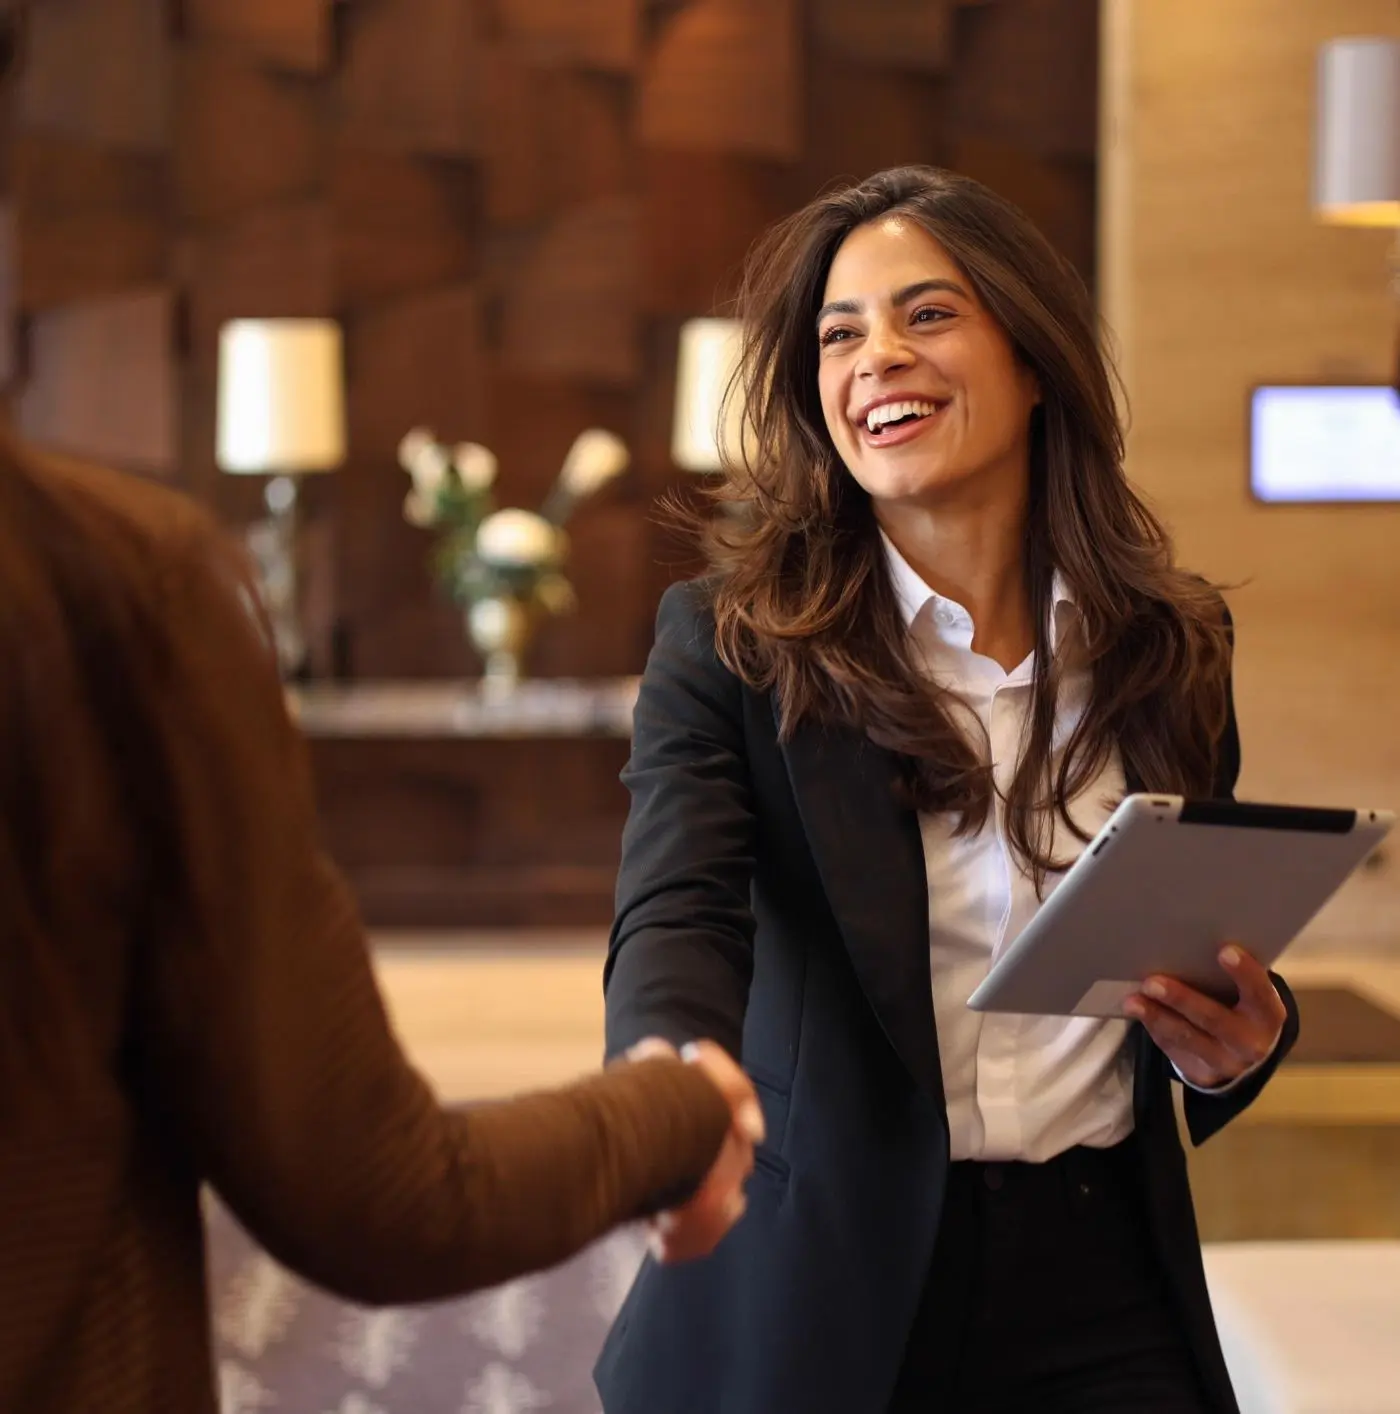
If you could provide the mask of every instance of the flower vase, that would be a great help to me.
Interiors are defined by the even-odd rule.
[[[527,603],[515,597],[502,595],[483,598],[476,601],[467,609],[466,622],[469,639],[481,658],[483,664],[482,693],[493,698],[507,697],[516,689],[522,674],[522,662],[534,633],[535,613]]]

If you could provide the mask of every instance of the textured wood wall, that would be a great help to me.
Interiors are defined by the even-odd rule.
[[[455,612],[437,599],[425,573],[426,538],[403,523],[395,444],[412,424],[487,443],[501,456],[504,501],[535,505],[574,435],[588,424],[614,428],[633,446],[635,472],[576,520],[574,571],[583,611],[545,633],[534,664],[541,673],[592,675],[637,671],[647,650],[655,601],[681,552],[652,520],[654,498],[681,479],[667,457],[676,337],[681,320],[713,309],[758,231],[833,180],[905,161],[942,162],[988,180],[1024,206],[1092,274],[1095,198],[1097,6],[1090,0],[114,0],[0,0],[15,53],[3,113],[0,364],[22,425],[33,438],[185,486],[236,523],[256,512],[258,486],[218,474],[213,459],[216,329],[229,316],[336,315],[347,330],[350,449],[344,473],[311,485],[321,628],[337,621],[357,675],[440,675],[472,668]]]

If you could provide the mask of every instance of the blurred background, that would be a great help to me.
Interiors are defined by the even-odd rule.
[[[1395,401],[1400,292],[1400,5],[1394,0],[499,0],[8,0],[0,5],[0,372],[13,418],[32,442],[188,490],[250,545],[280,626],[289,696],[311,740],[326,840],[358,889],[400,1029],[440,1089],[469,1099],[574,1074],[600,1057],[600,969],[622,822],[630,701],[665,584],[697,569],[693,548],[657,514],[666,493],[692,498],[714,465],[713,404],[730,349],[724,317],[740,259],[758,233],[832,182],[903,162],[943,164],[983,180],[1025,208],[1095,289],[1131,404],[1130,473],[1175,530],[1182,560],[1234,589],[1244,797],[1317,804],[1400,806],[1400,412]],[[1305,985],[1305,1044],[1252,1117],[1192,1159],[1208,1239],[1400,1238],[1400,873],[1393,845],[1352,881],[1295,948],[1290,975]],[[393,1394],[408,1357],[364,1366],[343,1410],[537,1408],[590,1409],[584,1377],[525,1373],[534,1298],[518,1290],[497,1310],[453,1396]],[[226,1407],[280,1391],[278,1408],[336,1408],[330,1394],[290,1394],[308,1357],[270,1263],[216,1244],[228,1281]]]

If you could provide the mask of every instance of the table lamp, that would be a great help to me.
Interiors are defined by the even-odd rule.
[[[1319,53],[1313,204],[1318,217],[1329,224],[1395,229],[1396,239],[1391,260],[1392,287],[1400,310],[1400,39],[1360,37],[1338,39],[1325,44]],[[1400,391],[1400,349],[1398,345],[1395,384]]]
[[[1332,224],[1400,228],[1400,39],[1344,38],[1323,45],[1319,58],[1314,205],[1321,219]]]
[[[678,466],[694,472],[718,471],[741,444],[742,400],[734,396],[725,407],[725,394],[738,364],[742,326],[736,319],[700,318],[685,322],[680,333],[671,457]]]
[[[308,647],[300,615],[297,511],[299,480],[303,475],[331,471],[342,463],[345,447],[342,341],[339,325],[326,319],[237,319],[222,326],[219,339],[217,429],[217,463],[226,474],[270,476],[264,495],[270,519],[249,533],[284,677],[304,676]]]

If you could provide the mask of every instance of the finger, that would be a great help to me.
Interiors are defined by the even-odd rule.
[[[1180,1016],[1197,1031],[1203,1033],[1240,1059],[1250,1064],[1255,1060],[1262,1041],[1257,1024],[1249,1017],[1176,979],[1163,976],[1153,976],[1143,984],[1143,995]]]
[[[633,1062],[656,1057],[676,1057],[678,1053],[675,1047],[668,1041],[662,1038],[653,1036],[645,1038],[627,1049],[624,1053],[625,1059]]]
[[[702,1192],[709,1186],[740,1188],[753,1170],[754,1164],[754,1146],[744,1137],[730,1130],[702,1187]]]
[[[732,1195],[721,1209],[701,1213],[679,1223],[663,1240],[664,1260],[670,1262],[691,1260],[710,1255],[747,1212],[747,1201],[742,1193]]]
[[[1141,995],[1129,997],[1124,1008],[1127,1013],[1140,1019],[1155,1043],[1193,1084],[1208,1086],[1220,1083],[1238,1069],[1219,1042],[1194,1026],[1179,1013]]]
[[[648,1235],[648,1245],[658,1260],[666,1263],[689,1260],[708,1255],[742,1218],[747,1209],[747,1201],[742,1192],[734,1191],[715,1201],[688,1204],[682,1209],[663,1215],[668,1221],[654,1220]]]
[[[1221,964],[1236,983],[1239,994],[1237,1010],[1257,1021],[1270,1036],[1276,1035],[1286,1019],[1286,1008],[1267,970],[1247,952],[1235,944],[1227,944],[1218,955]]]
[[[675,1211],[682,1214],[692,1211],[707,1210],[722,1210],[735,1194],[741,1193],[754,1165],[754,1147],[744,1138],[732,1130],[727,1134],[714,1162],[691,1199]]]
[[[1141,991],[1146,997],[1178,1014],[1198,1030],[1227,1043],[1243,1028],[1232,1008],[1171,976],[1155,975],[1145,980]]]
[[[702,1069],[730,1103],[735,1122],[748,1140],[754,1144],[762,1143],[767,1133],[762,1110],[752,1083],[746,1074],[721,1047],[710,1041],[695,1041],[687,1044],[681,1051],[682,1058]]]

